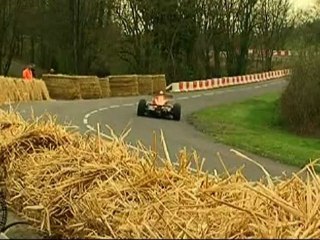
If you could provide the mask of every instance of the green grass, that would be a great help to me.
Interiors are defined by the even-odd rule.
[[[320,139],[301,137],[294,134],[286,130],[281,123],[280,117],[278,112],[277,101],[280,97],[279,94],[269,94],[261,97],[254,98],[244,102],[207,109],[200,111],[189,116],[189,122],[193,124],[197,129],[211,136],[218,141],[241,149],[291,165],[300,167],[304,166],[312,160],[320,158]]]

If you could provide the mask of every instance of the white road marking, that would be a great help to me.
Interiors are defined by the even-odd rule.
[[[216,93],[210,92],[212,93],[206,93],[203,95],[208,96],[212,96]]]
[[[119,108],[121,106],[119,105],[113,105],[108,108],[112,109]]]
[[[177,100],[186,100],[190,98],[188,97],[181,97],[177,98]]]
[[[11,239],[4,233],[0,233],[0,239]]]
[[[223,92],[228,93],[236,91],[232,89],[231,89],[230,90],[226,90]]]
[[[83,123],[86,125],[88,125],[88,119],[86,117],[84,120],[83,118]]]
[[[92,115],[98,113],[98,110],[95,110],[91,112],[90,115]]]
[[[258,89],[262,88],[260,87],[262,86],[256,86],[253,88]]]
[[[130,104],[124,104],[121,106],[126,107],[130,107],[135,105],[132,103]]]
[[[87,113],[89,114],[86,114],[84,118],[87,119],[91,116],[91,113]]]
[[[202,96],[200,95],[195,95],[191,96],[191,98],[200,98]]]

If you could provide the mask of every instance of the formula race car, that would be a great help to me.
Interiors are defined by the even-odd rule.
[[[168,94],[164,94],[164,92],[160,90],[160,94],[153,96],[153,99],[149,102],[148,103],[145,99],[141,99],[138,104],[137,113],[138,116],[151,116],[163,118],[169,118],[178,121],[180,121],[181,115],[181,105],[178,103],[172,103],[173,96]]]

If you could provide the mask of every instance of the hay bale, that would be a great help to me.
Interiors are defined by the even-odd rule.
[[[2,77],[1,80],[1,87],[0,102],[1,104],[10,102],[14,102],[16,98],[16,89],[15,84],[13,79],[11,78]]]
[[[37,85],[39,89],[40,92],[41,90],[42,100],[50,100],[50,96],[48,90],[44,81],[42,80],[35,80],[37,81]]]
[[[35,81],[31,81],[33,82],[24,82],[30,96],[30,99],[33,100],[38,100],[39,98],[39,93],[35,86],[36,86]]]
[[[7,103],[31,101],[50,100],[48,93],[45,83],[42,80],[36,79],[30,82],[24,81],[23,79],[15,78],[1,77],[0,80],[2,91],[0,98],[0,104]]]
[[[109,76],[109,81],[111,93],[111,96],[135,96],[139,95],[138,75],[118,75],[116,76],[112,75],[114,76]]]
[[[47,86],[49,93],[50,97],[57,99],[71,100],[78,99],[96,99],[102,97],[102,91],[100,85],[99,79],[95,76],[79,76],[65,75],[59,74],[57,75],[47,74],[42,76]]]
[[[154,83],[153,85],[154,80],[152,79],[154,79],[153,75],[138,75],[139,95],[149,95],[153,93],[154,93]]]
[[[162,75],[153,75],[153,93],[157,93],[161,91],[166,91],[166,79],[164,74]]]
[[[111,92],[110,87],[109,78],[107,77],[105,78],[99,78],[100,85],[102,94],[102,98],[106,98],[111,96]]]
[[[26,94],[30,93],[25,90],[27,89],[22,88],[16,84],[17,79],[6,77],[2,77],[1,80],[1,85],[2,91],[1,95],[0,104],[7,103],[11,103],[15,102],[24,101],[24,97],[23,99],[22,94],[24,92],[26,92]]]
[[[14,81],[16,89],[15,93],[16,95],[15,101],[19,102],[20,101],[35,101],[50,100],[50,99],[47,88],[44,81],[43,81],[39,79],[35,79],[31,82],[25,81],[22,79],[14,79]]]
[[[71,76],[59,74],[58,75],[44,74],[42,77],[47,87],[50,97],[50,98],[62,100],[68,100],[81,99],[81,93],[80,86],[78,80],[76,76]]]
[[[20,101],[20,100],[17,95],[17,88],[15,83],[14,78],[7,78],[6,83],[7,81],[7,100],[10,102],[16,102]]]
[[[44,100],[48,100],[50,99],[48,91],[44,82],[44,81],[38,79],[34,79],[31,83],[25,82],[25,86],[26,84],[30,89],[31,96],[31,100],[37,101]]]
[[[33,90],[33,86],[32,88],[33,84],[34,86],[33,82],[27,82],[22,80],[23,84],[24,84],[24,88],[28,96],[28,98],[31,102],[35,97],[34,96]]]
[[[8,92],[7,81],[5,79],[1,78],[1,81],[0,86],[2,90],[0,96],[0,104],[1,104],[5,103],[8,98],[7,93],[8,95],[7,90]]]
[[[162,168],[155,161],[155,151],[147,151],[145,146],[139,145],[133,150],[116,136],[107,141],[97,137],[83,137],[76,133],[69,133],[65,127],[55,125],[54,121],[27,123],[13,114],[2,113],[0,118],[0,155],[5,179],[8,203],[16,211],[21,213],[36,226],[65,238],[147,238],[188,238],[192,239],[235,238],[243,239],[262,238],[320,238],[319,224],[320,217],[318,213],[320,193],[319,188],[319,178],[314,169],[319,161],[309,165],[298,173],[286,179],[273,179],[268,175],[257,182],[249,181],[239,170],[234,173],[226,171],[224,175],[210,175],[202,170],[203,163],[199,159],[198,155],[183,150],[177,156],[178,167],[175,167],[168,163]],[[190,164],[200,167],[195,173],[188,168]],[[308,174],[308,178],[302,178],[303,171]]]
[[[102,91],[100,85],[100,83],[98,77],[94,76],[73,76],[71,77],[76,80],[79,85],[80,89],[80,94],[82,99],[97,99],[102,97]]]
[[[26,82],[21,79],[14,79],[17,91],[16,92],[18,101],[28,101],[32,100],[31,95],[29,92],[31,89],[29,89],[27,84],[26,83]]]

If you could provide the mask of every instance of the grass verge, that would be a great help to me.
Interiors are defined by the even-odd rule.
[[[313,160],[320,158],[320,139],[301,137],[287,131],[281,120],[278,110],[278,104],[279,94],[273,93],[258,97],[239,103],[209,108],[193,114],[188,117],[189,122],[199,130],[212,137],[217,141],[266,157],[291,165],[301,167]]]

